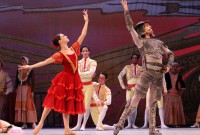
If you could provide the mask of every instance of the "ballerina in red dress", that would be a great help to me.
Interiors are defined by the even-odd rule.
[[[33,134],[35,135],[40,131],[43,126],[44,121],[51,110],[52,109],[55,111],[62,113],[65,130],[65,135],[75,135],[75,133],[70,130],[69,125],[69,115],[81,114],[85,112],[85,109],[83,101],[84,101],[84,96],[82,92],[82,88],[83,88],[78,71],[78,55],[80,55],[80,46],[86,35],[88,26],[89,19],[88,18],[87,10],[83,10],[83,15],[85,22],[82,32],[80,36],[76,42],[70,47],[68,47],[68,43],[69,41],[68,37],[63,34],[58,34],[52,42],[52,43],[55,47],[59,47],[62,49],[58,52],[57,52],[49,58],[44,61],[37,63],[33,65],[19,66],[19,69],[25,69],[36,68],[44,66],[54,62],[55,63],[61,62],[64,66],[64,70],[56,75],[56,77],[52,80],[52,84],[48,91],[48,92],[43,103],[44,110],[43,111],[40,121],[35,129],[34,128]]]

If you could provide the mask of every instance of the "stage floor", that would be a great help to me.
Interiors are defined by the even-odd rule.
[[[162,135],[200,135],[200,128],[170,128],[168,129],[161,129]],[[79,135],[112,135],[113,133],[113,131],[112,130],[106,131],[96,131],[95,129],[91,129],[91,128],[84,131],[76,131],[76,134]],[[118,135],[148,135],[148,129],[125,129],[121,131],[120,132]],[[37,135],[64,135],[64,129],[58,128],[44,128],[46,129],[42,129],[40,133]],[[23,134],[19,134],[22,135],[33,135],[32,133],[32,129],[25,129]],[[13,133],[12,135],[14,135]]]

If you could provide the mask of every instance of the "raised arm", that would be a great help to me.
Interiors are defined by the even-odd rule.
[[[78,43],[81,45],[83,41],[86,36],[88,27],[89,20],[87,12],[87,10],[84,10],[83,12],[83,16],[85,21],[84,28],[83,26],[82,32],[78,39]]]
[[[19,69],[31,69],[41,67],[49,64],[54,62],[56,60],[51,57],[41,62],[39,62],[35,64],[31,65],[19,66]]]
[[[141,48],[143,46],[143,42],[138,34],[133,27],[133,22],[130,16],[128,8],[127,1],[125,0],[121,0],[121,4],[122,4],[124,10],[124,14],[126,25],[127,28],[131,35],[134,42],[138,48]]]

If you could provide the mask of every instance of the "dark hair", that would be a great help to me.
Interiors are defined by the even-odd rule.
[[[59,47],[60,46],[59,42],[60,38],[60,34],[57,34],[53,40],[52,39],[52,43],[55,47]]]
[[[87,48],[90,53],[90,48],[87,46],[82,46],[80,50],[82,53],[83,48]]]
[[[140,57],[140,54],[138,53],[134,53],[132,54],[130,59],[132,59],[132,58],[135,54],[139,60]]]
[[[108,74],[105,72],[103,72],[99,73],[105,76],[105,80],[106,79],[108,78]]]

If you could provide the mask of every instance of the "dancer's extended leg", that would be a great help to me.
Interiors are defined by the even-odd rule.
[[[128,101],[123,112],[117,124],[116,123],[116,127],[113,133],[115,135],[117,135],[119,132],[119,130],[123,129],[125,121],[132,112],[135,108],[136,109],[137,106],[141,98],[140,96],[134,95],[132,98],[131,103],[129,102]]]
[[[40,120],[40,121],[36,127],[33,131],[33,133],[34,135],[38,134],[38,133],[41,129],[43,127],[44,121],[51,110],[52,109],[50,109],[46,107],[44,107],[44,108],[41,119]]]

